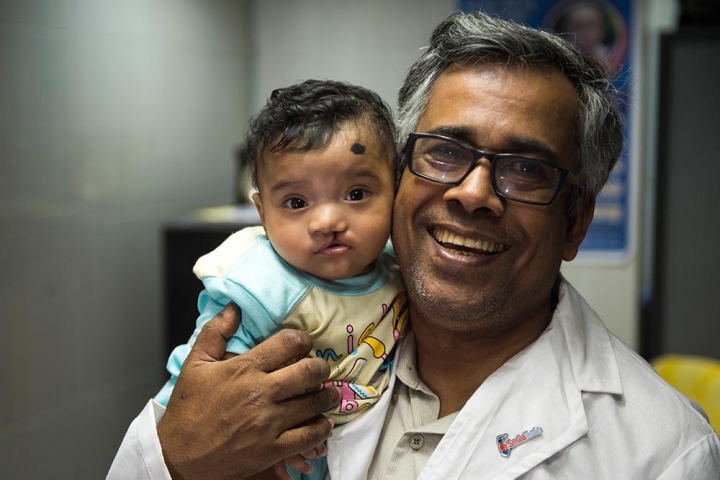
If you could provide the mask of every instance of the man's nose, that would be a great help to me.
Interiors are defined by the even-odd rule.
[[[494,215],[498,216],[502,215],[505,207],[503,201],[495,192],[492,183],[491,163],[485,159],[480,159],[476,166],[460,184],[452,187],[445,192],[444,200],[449,201],[453,200],[458,202],[467,212],[471,213],[482,208],[491,211]]]
[[[311,234],[317,233],[330,234],[343,231],[347,229],[347,222],[343,210],[340,206],[333,204],[322,204],[315,207],[309,223],[309,230]]]

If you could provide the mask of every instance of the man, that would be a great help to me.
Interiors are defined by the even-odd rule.
[[[612,88],[601,72],[571,46],[548,34],[477,14],[450,16],[435,29],[428,49],[412,67],[400,93],[399,120],[405,139],[403,173],[394,208],[393,241],[408,292],[412,333],[402,341],[396,354],[394,391],[378,438],[357,437],[376,449],[367,468],[341,469],[329,461],[331,478],[408,478],[672,478],[717,479],[720,475],[720,442],[700,410],[657,377],[648,364],[608,332],[597,316],[559,273],[561,262],[573,259],[592,219],[595,198],[609,176],[622,148],[622,120],[612,101]],[[311,450],[330,431],[327,422],[315,416],[338,400],[334,391],[292,397],[328,374],[321,362],[306,360],[273,373],[274,367],[310,348],[299,332],[283,332],[245,355],[221,363],[224,341],[233,332],[237,312],[228,309],[199,339],[155,434],[151,404],[130,429],[112,469],[148,479],[145,469],[163,473],[163,457],[170,470],[186,478],[243,477],[267,467],[291,453]],[[327,447],[339,458],[358,445],[337,428]]]

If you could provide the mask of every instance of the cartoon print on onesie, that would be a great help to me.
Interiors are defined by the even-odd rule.
[[[352,324],[347,325],[347,355],[337,353],[331,349],[317,349],[316,355],[325,359],[330,363],[332,380],[325,382],[324,386],[338,386],[342,392],[342,399],[339,407],[329,414],[336,413],[354,418],[375,402],[388,383],[387,368],[393,359],[387,355],[396,342],[404,335],[408,317],[407,301],[405,292],[400,292],[389,306],[382,304],[382,316],[378,323],[370,323],[358,338],[355,346],[355,328]],[[369,371],[377,370],[376,374],[366,383],[358,380],[366,366],[374,366]]]

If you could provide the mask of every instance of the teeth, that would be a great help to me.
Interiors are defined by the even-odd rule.
[[[435,229],[433,233],[435,238],[442,243],[451,244],[468,248],[481,250],[492,253],[500,252],[507,248],[504,244],[462,237],[441,229]],[[458,253],[462,255],[472,255],[472,253],[459,250]]]

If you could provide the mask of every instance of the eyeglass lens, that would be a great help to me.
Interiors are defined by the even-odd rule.
[[[534,158],[511,154],[485,154],[491,159],[494,186],[497,193],[502,196],[517,200],[535,203],[546,203],[553,199],[562,180],[562,172],[551,164]],[[463,179],[472,168],[475,158],[486,156],[450,139],[416,135],[410,160],[412,170],[424,177],[443,183],[456,183]]]

